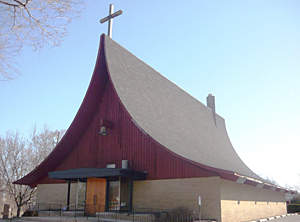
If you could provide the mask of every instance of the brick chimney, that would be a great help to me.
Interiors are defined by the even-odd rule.
[[[216,117],[215,102],[215,97],[211,94],[209,94],[206,99],[207,99],[207,105],[210,109],[211,107],[212,113],[212,115],[216,126],[217,126]]]
[[[207,106],[212,109],[213,113],[215,113],[215,96],[214,96],[211,94],[209,94],[206,99],[207,99]]]

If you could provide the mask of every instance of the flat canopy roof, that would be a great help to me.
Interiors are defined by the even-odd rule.
[[[135,180],[145,180],[146,178],[147,172],[141,172],[128,169],[112,168],[78,168],[80,169],[75,169],[59,171],[54,171],[47,173],[49,174],[49,178],[55,179],[68,180],[76,180],[84,181],[88,178],[95,177],[101,178],[106,177],[122,177],[129,178]]]

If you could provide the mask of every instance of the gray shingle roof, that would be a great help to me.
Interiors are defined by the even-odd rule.
[[[213,117],[212,110],[200,102],[166,78],[111,39],[105,36],[105,52],[108,70],[113,84],[118,95],[121,101],[133,119],[139,126],[144,131],[155,140],[171,151],[183,157],[207,166],[230,171],[254,178],[261,179],[252,172],[243,162],[238,156],[231,143],[226,130],[225,121],[221,116],[216,115],[216,125]]]

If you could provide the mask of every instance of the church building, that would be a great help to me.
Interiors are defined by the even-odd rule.
[[[116,209],[130,212],[134,208],[171,209],[180,206],[188,207],[197,213],[199,208],[199,197],[201,197],[201,210],[202,218],[215,219],[220,222],[244,221],[278,215],[286,214],[285,193],[292,191],[267,182],[249,169],[240,158],[234,149],[227,134],[224,118],[216,113],[214,96],[210,94],[207,98],[207,105],[203,104],[139,59],[103,33],[101,37],[98,55],[93,75],[85,97],[73,121],[61,141],[45,160],[29,174],[14,183],[37,187],[37,203],[70,205],[71,204],[84,204],[86,213],[94,214],[100,212]]]

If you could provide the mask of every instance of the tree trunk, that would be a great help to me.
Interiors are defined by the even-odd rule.
[[[17,216],[19,219],[20,216],[21,206],[17,206]]]

